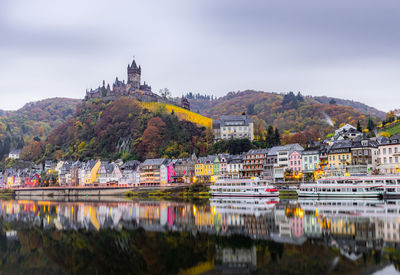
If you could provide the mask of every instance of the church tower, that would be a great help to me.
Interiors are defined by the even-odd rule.
[[[127,85],[128,84],[129,84],[132,90],[138,90],[140,89],[141,75],[141,69],[140,65],[139,68],[136,64],[135,60],[133,60],[131,65],[128,65],[127,71],[128,75]]]

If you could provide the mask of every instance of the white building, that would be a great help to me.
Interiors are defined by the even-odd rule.
[[[216,141],[221,140],[238,139],[242,139],[246,138],[250,140],[254,140],[254,126],[253,119],[248,117],[246,114],[241,116],[221,116],[219,120],[213,120],[213,126],[214,136]]]
[[[233,178],[239,178],[240,176],[240,172],[243,168],[243,155],[234,155],[227,159],[227,175]]]
[[[280,181],[284,179],[284,175],[285,171],[289,168],[289,158],[291,154],[295,151],[303,152],[304,148],[302,146],[296,143],[297,144],[288,144],[283,146],[279,146],[275,148],[275,149],[277,153],[277,161],[274,165],[273,172],[274,170],[274,181]]]
[[[20,158],[21,150],[19,149],[15,150],[12,150],[9,154],[9,158],[12,159],[18,159]]]
[[[390,138],[382,138],[378,146],[378,168],[382,174],[400,174],[400,135],[395,135]]]
[[[357,130],[355,127],[349,124],[347,124],[343,126],[336,130],[335,131],[334,140],[352,139],[350,140],[352,140],[359,136],[362,136],[362,133],[358,131]]]
[[[303,173],[312,173],[316,170],[320,169],[320,165],[319,150],[309,149],[308,149],[302,152],[302,169]]]

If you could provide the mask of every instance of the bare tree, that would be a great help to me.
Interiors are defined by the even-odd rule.
[[[160,94],[163,98],[167,98],[171,96],[171,93],[168,88],[163,88],[165,89],[160,89],[159,92]]]

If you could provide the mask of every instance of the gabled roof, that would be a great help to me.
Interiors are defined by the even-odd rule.
[[[15,150],[11,150],[9,154],[16,154],[16,155],[21,153],[22,150],[20,149],[13,149]]]
[[[125,170],[136,170],[137,168],[140,164],[140,162],[136,160],[130,160],[132,161],[128,161],[121,166],[121,169],[123,170],[127,169]]]
[[[162,158],[158,159],[147,159],[140,165],[143,166],[151,165],[154,166],[160,166],[167,163],[169,161],[165,158]]]
[[[266,148],[262,149],[252,149],[246,153],[246,155],[255,154],[268,154],[268,153],[270,149]]]

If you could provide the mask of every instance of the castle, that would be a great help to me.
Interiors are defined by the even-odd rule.
[[[152,92],[151,87],[145,82],[141,85],[141,65],[137,66],[137,65],[134,59],[131,65],[128,64],[127,71],[127,83],[124,81],[120,81],[117,77],[111,88],[109,84],[106,85],[104,80],[103,85],[94,90],[86,90],[86,95],[84,100],[92,100],[96,99],[113,100],[123,96],[135,99],[139,101],[150,102],[159,102],[176,105],[184,108],[190,110],[190,103],[184,96],[180,101],[175,99],[169,99],[165,97],[162,97]]]

